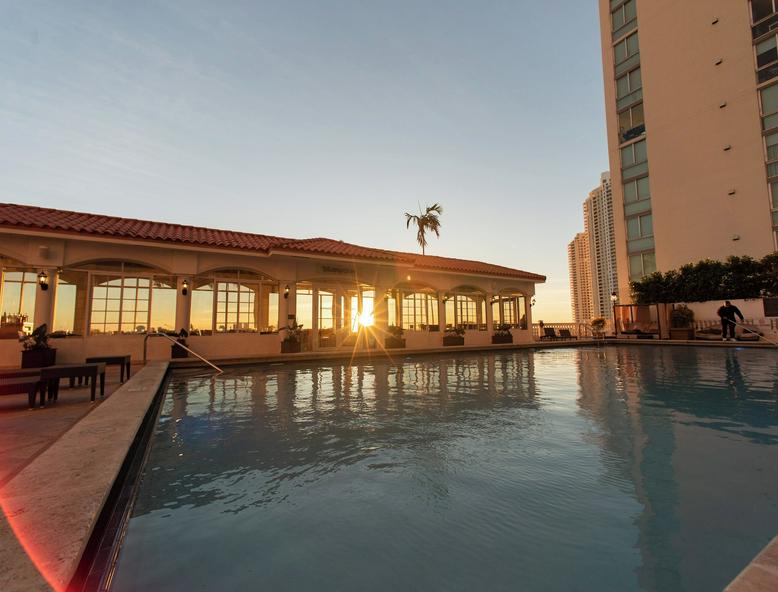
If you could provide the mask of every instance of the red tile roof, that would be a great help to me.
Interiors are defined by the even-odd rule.
[[[178,244],[257,251],[267,254],[271,252],[295,254],[314,254],[345,258],[401,263],[424,269],[525,279],[541,282],[546,280],[545,276],[482,262],[434,256],[429,256],[365,247],[327,238],[295,239],[174,224],[13,204],[0,204],[0,228],[19,228],[45,232],[72,234],[84,234],[128,240],[161,241]]]

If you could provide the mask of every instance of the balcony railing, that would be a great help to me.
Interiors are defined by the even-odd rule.
[[[621,133],[621,139],[622,143],[630,140],[636,138],[645,133],[646,129],[645,125],[646,124],[642,123]]]

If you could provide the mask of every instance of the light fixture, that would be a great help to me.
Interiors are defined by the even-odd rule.
[[[181,292],[183,296],[187,296],[188,292],[189,285],[187,279],[182,280],[182,287]]]
[[[406,278],[407,281],[411,281],[411,276],[409,275],[407,275]]]
[[[531,307],[534,307],[536,303],[536,299],[535,296],[533,296],[530,303]]]
[[[48,290],[49,284],[49,276],[45,271],[41,271],[38,275],[38,281],[40,288],[44,291]]]
[[[618,300],[618,296],[616,292],[614,290],[611,294],[611,302],[615,304]]]
[[[288,299],[290,290],[290,286],[288,284],[285,286],[284,293],[284,298],[287,299]]]

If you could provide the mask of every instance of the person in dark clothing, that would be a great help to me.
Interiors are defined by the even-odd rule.
[[[727,342],[729,332],[729,338],[733,341],[735,341],[735,326],[736,328],[735,316],[739,317],[740,321],[743,322],[744,318],[740,310],[736,306],[732,305],[730,301],[726,301],[725,304],[718,309],[717,314],[721,318],[722,328],[722,340]]]

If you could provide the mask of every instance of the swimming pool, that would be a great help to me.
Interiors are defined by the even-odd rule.
[[[778,357],[774,351],[648,346],[603,347],[470,353],[398,359],[393,363],[308,363],[236,368],[215,379],[184,373],[173,375],[167,390],[139,492],[113,578],[113,591],[180,590],[544,590],[694,591],[722,589],[778,531]]]

